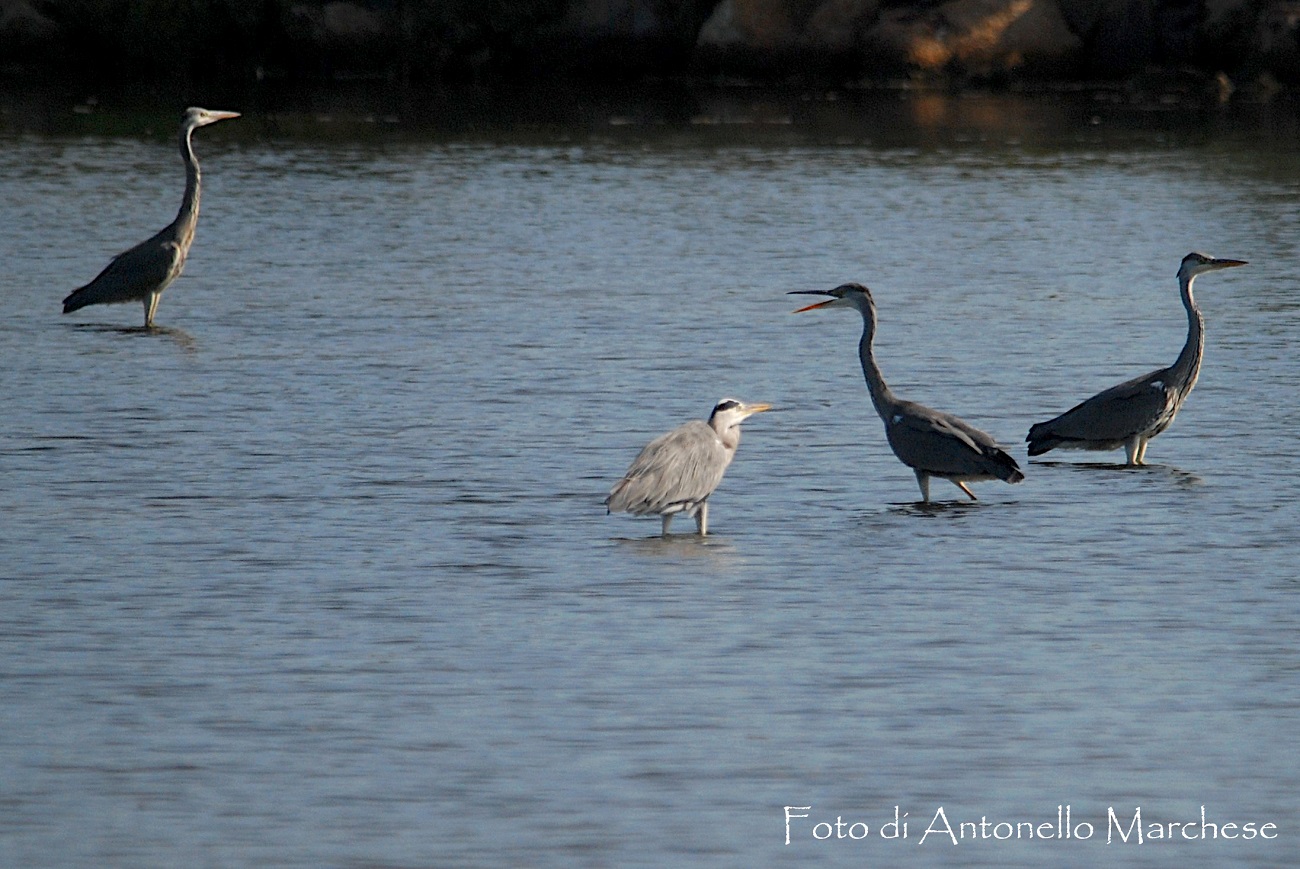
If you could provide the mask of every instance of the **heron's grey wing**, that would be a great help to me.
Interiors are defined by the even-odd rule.
[[[1086,400],[1051,420],[1035,425],[1031,430],[1031,438],[1037,439],[1048,436],[1067,441],[1121,442],[1150,428],[1169,407],[1173,394],[1165,379],[1166,369],[1161,369],[1112,387]]]
[[[659,513],[688,507],[708,497],[721,481],[728,463],[726,450],[711,427],[697,419],[651,441],[635,458],[624,477],[612,489],[606,503],[611,512],[629,512],[634,514]]]
[[[993,437],[956,416],[912,403],[904,403],[890,420],[886,430],[889,441],[899,459],[911,467],[938,475],[991,475],[1013,482],[1023,477],[1013,458],[1004,451]]]
[[[177,275],[182,261],[180,247],[165,229],[148,240],[116,256],[94,280],[70,294],[64,301],[64,313],[92,304],[107,304],[139,300],[164,286]]]

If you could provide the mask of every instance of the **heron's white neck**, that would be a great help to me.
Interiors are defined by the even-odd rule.
[[[200,168],[192,148],[191,135],[194,128],[185,124],[180,133],[180,149],[186,172],[186,185],[182,201],[175,223],[185,246],[192,239],[200,208],[201,185]]]
[[[1196,275],[1184,278],[1180,276],[1180,289],[1182,301],[1188,316],[1188,334],[1186,343],[1178,358],[1170,369],[1170,380],[1176,384],[1182,384],[1181,389],[1184,396],[1191,391],[1199,376],[1204,346],[1204,320],[1194,299],[1192,286]]]
[[[874,406],[881,418],[887,421],[892,417],[894,408],[898,402],[886,383],[875,360],[873,347],[876,318],[874,307],[868,305],[859,309],[863,316],[864,326],[859,345],[859,355],[868,390]]]
[[[726,450],[728,462],[730,461],[738,447],[740,440],[740,425],[743,420],[734,420],[721,417],[716,414],[710,417],[709,424],[715,432]]]

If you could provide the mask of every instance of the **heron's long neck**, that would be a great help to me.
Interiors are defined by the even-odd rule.
[[[191,137],[192,127],[184,126],[180,136],[180,149],[186,172],[186,185],[181,205],[175,223],[182,247],[187,248],[192,240],[199,213],[201,189],[200,167],[192,148]]]
[[[873,345],[876,320],[874,309],[862,309],[864,327],[859,346],[860,359],[867,386],[874,406],[881,418],[887,420],[891,417],[897,400],[885,382],[874,357]]]
[[[1185,346],[1170,370],[1173,383],[1186,383],[1182,388],[1183,395],[1190,392],[1199,375],[1204,347],[1204,321],[1193,297],[1192,285],[1195,277],[1180,280],[1181,297],[1188,316],[1188,336]]]
[[[729,462],[737,450],[740,439],[740,425],[727,426],[713,417],[709,422],[721,441],[727,453],[727,461]]]

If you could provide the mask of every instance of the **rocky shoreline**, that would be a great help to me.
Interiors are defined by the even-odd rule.
[[[1259,91],[1300,82],[1300,0],[675,0],[263,0],[211,0],[169,5],[165,14],[147,0],[0,0],[0,74],[10,79],[75,78],[235,83],[268,79],[307,82],[367,77],[409,83],[563,76],[625,82],[655,76],[840,83],[892,79],[961,84],[1119,80],[1151,74],[1180,77],[1224,99],[1243,86]]]

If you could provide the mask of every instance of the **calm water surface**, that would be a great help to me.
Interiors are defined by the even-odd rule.
[[[285,134],[254,113],[195,135],[206,180],[203,217],[185,276],[163,296],[157,333],[139,333],[140,305],[58,313],[61,297],[174,216],[183,178],[169,133],[9,129],[0,136],[0,360],[0,865],[319,866],[1287,865],[1300,855],[1297,477],[1300,173],[1290,121],[1161,116],[1114,124],[1085,105],[1049,111],[1031,101],[930,99],[880,124],[761,123],[743,103],[663,126],[628,118],[526,132]],[[979,503],[936,481],[941,507],[919,509],[913,475],[890,454],[857,368],[858,315],[834,309],[791,317],[790,288],[828,288],[848,279],[870,284],[880,309],[879,359],[897,393],[962,415],[1001,438],[1026,468],[1024,484],[978,483]],[[1023,455],[1026,428],[1110,384],[1174,360],[1187,332],[1173,273],[1190,249],[1249,260],[1250,267],[1203,277],[1196,287],[1208,324],[1202,381],[1142,471],[1117,468],[1123,453]],[[738,458],[712,503],[713,536],[657,539],[658,521],[605,515],[600,501],[639,447],[728,395],[779,405],[747,424]],[[1127,822],[1197,822],[1203,804],[1210,822],[1277,824],[1276,840],[1106,844],[1108,806]],[[942,805],[950,822],[1055,822],[1059,804],[1096,829],[1089,841],[919,838]],[[816,841],[813,823],[867,823],[869,839]],[[786,847],[783,806],[813,806]],[[908,839],[880,838],[897,805],[908,814]]]

